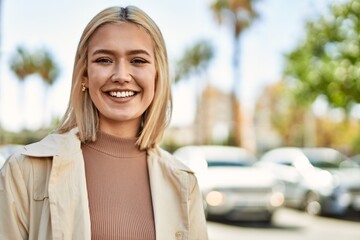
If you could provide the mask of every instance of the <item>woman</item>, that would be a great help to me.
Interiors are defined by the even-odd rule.
[[[0,187],[0,239],[143,239],[169,240],[174,239],[207,239],[206,225],[200,192],[194,175],[189,169],[157,146],[168,122],[171,111],[170,81],[167,54],[162,34],[154,22],[141,10],[132,6],[124,8],[114,7],[103,10],[90,21],[82,34],[75,59],[71,95],[69,105],[59,129],[39,142],[26,146],[22,152],[11,157],[1,170]]]

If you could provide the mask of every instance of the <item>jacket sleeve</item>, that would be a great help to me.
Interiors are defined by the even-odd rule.
[[[190,186],[192,190],[189,197],[189,211],[190,223],[189,221],[190,226],[189,239],[192,240],[208,240],[208,237],[206,221],[203,203],[203,198],[196,179],[195,175],[191,174],[190,173],[191,181],[191,186]]]
[[[27,239],[28,237],[27,231],[28,221],[26,216],[28,215],[29,203],[28,193],[26,187],[26,183],[19,164],[15,156],[11,156],[8,160],[4,165],[0,171],[0,239]]]

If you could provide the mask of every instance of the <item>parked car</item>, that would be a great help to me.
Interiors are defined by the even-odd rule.
[[[285,205],[302,209],[311,214],[318,215],[324,214],[329,215],[341,215],[345,214],[350,210],[360,211],[360,169],[349,164],[349,159],[339,151],[331,148],[305,148],[283,147],[268,151],[260,158],[259,165],[273,171],[280,181],[284,182],[285,190]]]
[[[18,150],[23,147],[23,145],[11,144],[6,144],[8,145],[4,145],[0,146],[0,168],[2,167],[6,160],[10,155]]]
[[[204,200],[205,211],[208,218],[217,217],[233,220],[254,221],[263,221],[270,222],[276,209],[282,205],[284,198],[280,187],[277,183],[276,179],[270,171],[253,166],[256,161],[254,156],[244,149],[236,147],[224,146],[186,146],[177,150],[173,155],[190,167],[194,171],[197,176],[200,188],[203,194]]]
[[[354,166],[360,167],[360,154],[355,155],[350,158],[350,160],[351,164],[356,165]]]

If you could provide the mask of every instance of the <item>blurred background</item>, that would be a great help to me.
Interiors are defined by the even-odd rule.
[[[81,32],[87,23],[99,10],[109,6],[134,4],[145,10],[158,24],[162,30],[167,43],[173,76],[174,110],[172,121],[163,145],[171,151],[182,145],[191,144],[217,144],[238,145],[258,154],[277,146],[285,145],[308,146],[329,146],[339,148],[349,154],[360,153],[359,121],[360,109],[358,104],[360,97],[359,69],[358,16],[344,9],[349,1],[309,0],[295,0],[217,1],[207,0],[171,2],[163,0],[151,1],[74,1],[66,0],[56,3],[43,0],[28,1],[22,0],[1,0],[0,117],[0,143],[28,143],[40,138],[56,125],[66,108],[69,96],[74,55]],[[359,1],[351,1],[355,6]],[[336,4],[341,6],[332,8]]]
[[[187,145],[229,145],[244,149],[258,159],[270,150],[286,146],[302,148],[333,148],[355,162],[360,151],[360,2],[356,0],[185,0],[179,1],[157,0],[108,1],[84,0],[75,1],[17,0],[0,0],[0,145],[6,146],[27,144],[39,140],[55,128],[66,109],[70,91],[74,55],[82,31],[91,18],[102,9],[115,5],[135,5],[143,9],[152,17],[162,30],[168,49],[173,80],[174,111],[170,125],[161,145],[171,153]],[[237,239],[238,225],[225,228],[211,224],[212,239]],[[359,239],[359,230],[350,230],[353,223],[346,222],[347,239]],[[221,234],[227,231],[230,235],[226,238],[217,237],[218,227]],[[321,236],[319,231],[315,230],[316,234],[305,235],[312,239]],[[301,228],[288,226],[283,229],[294,232]],[[360,182],[353,194],[360,196]],[[356,197],[358,203],[360,209],[360,197]]]

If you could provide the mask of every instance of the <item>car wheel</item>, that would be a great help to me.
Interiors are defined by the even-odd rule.
[[[304,207],[304,210],[308,213],[312,215],[321,215],[322,209],[319,198],[317,194],[312,192],[309,192],[306,196]]]

